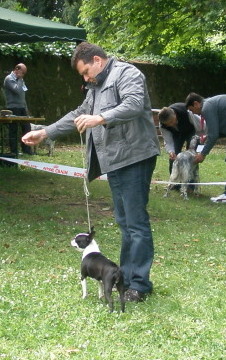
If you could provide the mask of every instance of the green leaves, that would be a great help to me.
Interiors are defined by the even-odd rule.
[[[216,46],[210,40],[212,36],[221,31],[225,32],[225,8],[223,0],[218,1],[206,0],[199,2],[195,0],[141,0],[133,1],[123,0],[119,1],[111,0],[106,1],[88,0],[83,0],[81,8],[80,19],[80,25],[84,26],[88,33],[88,40],[99,44],[109,51],[131,59],[132,58],[151,54],[172,56],[183,54],[185,47],[204,51]]]
[[[99,44],[109,53],[127,60],[143,60],[158,64],[168,64],[183,67],[195,64],[195,56],[197,55],[197,65],[206,66],[214,59],[218,59],[217,67],[225,63],[226,55],[226,13],[225,0],[138,0],[134,1],[128,0],[58,0],[53,5],[51,1],[43,0],[34,4],[34,0],[22,0],[15,2],[9,0],[3,2],[1,6],[11,4],[11,7],[16,4],[31,13],[51,18],[56,15],[62,21],[74,25],[84,26],[88,34],[88,41]],[[0,54],[17,54],[18,56],[31,57],[35,51],[51,54],[70,57],[72,51],[70,44],[58,43],[51,45],[42,44],[11,46],[0,45]]]
[[[33,55],[41,52],[50,55],[58,56],[71,57],[73,51],[75,47],[75,43],[70,43],[58,41],[52,43],[40,42],[28,44],[24,43],[11,44],[3,43],[5,44],[0,44],[0,54],[7,55],[16,55],[19,57],[28,58],[32,58]]]

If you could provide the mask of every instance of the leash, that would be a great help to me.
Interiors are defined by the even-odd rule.
[[[87,178],[85,175],[83,178],[83,187],[86,201],[87,215],[89,230],[90,233],[91,231],[90,215],[89,210],[89,196],[90,194],[88,188],[87,182]],[[81,150],[83,166],[84,170],[86,168],[85,159],[84,143],[83,142],[82,134],[80,133],[81,146]]]

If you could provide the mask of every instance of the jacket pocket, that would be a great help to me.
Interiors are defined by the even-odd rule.
[[[102,89],[101,94],[100,104],[101,104],[100,110],[102,111],[106,111],[116,107],[119,103],[115,91],[113,83],[111,84]]]

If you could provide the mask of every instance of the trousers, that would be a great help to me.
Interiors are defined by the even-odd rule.
[[[31,128],[30,123],[26,122],[15,123],[15,122],[9,124],[9,141],[10,151],[13,153],[17,154],[18,152],[18,143],[17,145],[18,137],[18,126],[20,125],[22,132],[22,136],[26,134],[27,132],[31,131]],[[7,108],[13,112],[13,115],[22,116],[27,116],[27,112],[25,108]],[[20,140],[22,151],[25,153],[31,153],[31,150],[30,146],[26,145],[21,141]]]
[[[133,289],[143,293],[147,293],[152,291],[152,283],[149,278],[154,255],[154,248],[150,222],[147,207],[149,199],[150,186],[152,175],[156,165],[156,156],[150,158],[111,172],[107,174],[109,183],[113,198],[115,218],[121,230],[122,236],[122,242],[120,258],[120,265],[124,275],[124,280],[125,288]]]

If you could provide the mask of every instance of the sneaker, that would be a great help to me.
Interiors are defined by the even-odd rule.
[[[215,203],[226,203],[226,194],[224,193],[220,195],[217,197],[211,197],[210,200]]]
[[[129,289],[125,292],[124,297],[125,301],[128,302],[141,302],[145,300],[146,296],[146,294],[144,293],[138,292],[137,290],[131,289]]]

